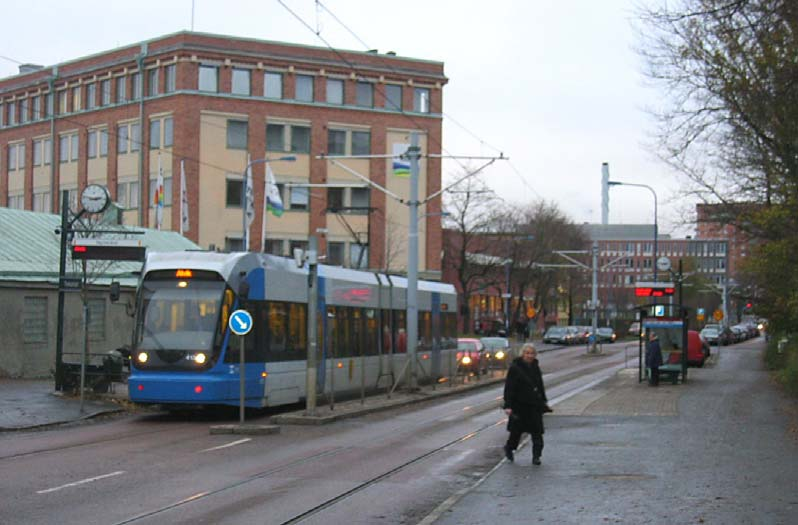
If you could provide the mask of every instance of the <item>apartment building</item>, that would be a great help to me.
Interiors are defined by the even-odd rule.
[[[296,247],[306,247],[309,235],[317,235],[327,263],[355,267],[403,271],[406,265],[409,182],[406,172],[394,170],[390,155],[407,148],[411,132],[419,133],[422,156],[419,180],[420,201],[441,188],[441,159],[425,155],[441,153],[442,89],[447,82],[441,62],[399,57],[396,53],[358,52],[190,32],[180,32],[47,67],[23,65],[18,75],[0,81],[0,207],[59,213],[62,194],[67,193],[71,207],[77,209],[79,192],[88,184],[103,184],[123,211],[124,223],[180,232],[204,248],[239,250],[244,247],[243,190],[246,169],[250,161],[255,213],[248,227],[249,249],[287,255]],[[441,251],[440,200],[437,196],[421,209],[419,223],[419,271],[426,278],[439,277]],[[263,214],[267,165],[273,173],[285,210],[281,216]],[[155,202],[159,172],[163,178],[162,221],[158,225]],[[373,156],[333,162],[318,155]],[[397,200],[352,174],[352,170],[389,191]],[[181,196],[181,180],[185,180],[185,203]]]

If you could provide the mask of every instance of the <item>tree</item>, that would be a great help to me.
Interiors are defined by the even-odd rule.
[[[494,193],[478,178],[468,178],[453,190],[447,193],[444,208],[446,212],[445,225],[448,231],[444,236],[444,252],[446,256],[443,262],[444,270],[449,269],[455,277],[455,284],[458,289],[459,310],[464,320],[464,330],[470,330],[471,326],[468,299],[491,282],[500,264],[497,258],[489,256],[487,234],[493,231],[494,216],[498,200]]]
[[[666,91],[665,103],[656,113],[658,120],[658,152],[663,159],[687,177],[689,184],[687,192],[721,205],[724,220],[765,243],[757,249],[745,267],[752,279],[751,287],[763,296],[777,327],[789,328],[788,319],[797,318],[792,289],[783,285],[794,278],[788,262],[798,243],[798,75],[798,5],[790,0],[683,0],[678,3],[643,9],[640,13],[642,24],[640,51],[646,62],[648,76]]]

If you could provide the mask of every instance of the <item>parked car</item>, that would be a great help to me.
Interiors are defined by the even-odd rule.
[[[510,344],[508,339],[503,337],[483,337],[480,340],[485,348],[485,357],[488,363],[486,367],[493,368],[505,368],[509,365],[513,358],[512,352],[510,348]]]
[[[725,327],[721,327],[718,325],[707,325],[700,332],[701,337],[709,344],[723,346],[730,344],[733,340],[733,335],[729,329]]]
[[[566,329],[568,336],[568,340],[567,344],[579,344],[587,342],[587,335],[582,327],[576,326],[567,326]]]
[[[569,344],[570,339],[569,334],[566,328],[567,327],[553,326],[548,329],[544,335],[543,342],[549,344]]]
[[[609,342],[611,343],[616,341],[617,335],[611,327],[599,327],[597,331],[598,338],[600,342]]]
[[[458,338],[457,343],[457,348],[456,359],[460,370],[471,372],[478,374],[487,372],[487,360],[485,356],[485,348],[483,344],[479,339],[471,338]]]
[[[637,321],[633,322],[632,322],[627,331],[628,335],[634,336],[636,337],[640,332],[640,323]]]

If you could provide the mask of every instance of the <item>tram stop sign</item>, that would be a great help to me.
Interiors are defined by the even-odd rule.
[[[253,322],[250,314],[245,310],[240,309],[233,312],[230,316],[228,323],[230,329],[235,335],[243,336],[247,334],[251,331]]]

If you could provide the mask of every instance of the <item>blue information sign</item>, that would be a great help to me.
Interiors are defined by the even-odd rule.
[[[253,322],[250,313],[245,310],[235,310],[230,316],[228,324],[231,331],[235,334],[241,336],[245,335],[251,331]]]

